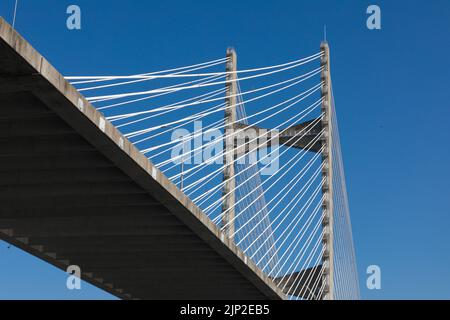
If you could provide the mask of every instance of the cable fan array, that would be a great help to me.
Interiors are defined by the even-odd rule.
[[[354,247],[348,200],[340,141],[339,131],[335,108],[333,92],[331,90],[332,98],[332,112],[333,129],[332,133],[334,140],[332,151],[334,160],[333,164],[333,182],[334,190],[333,194],[334,208],[334,267],[335,271],[334,286],[335,290],[334,294],[336,299],[343,300],[351,300],[360,299],[360,290],[357,270],[356,265],[356,259]]]
[[[325,291],[323,260],[325,249],[323,245],[324,229],[322,223],[324,216],[323,204],[325,200],[323,192],[322,159],[324,132],[321,128],[323,99],[321,92],[323,84],[321,59],[324,53],[320,52],[307,57],[276,65],[235,71],[237,88],[235,105],[227,105],[226,100],[229,71],[224,71],[229,58],[218,59],[198,64],[156,72],[123,76],[86,76],[66,77],[111,122],[151,161],[223,230],[233,223],[232,233],[227,234],[246,255],[285,292],[290,299],[322,299]],[[351,230],[340,145],[335,143],[333,151],[336,162],[334,170],[339,173],[334,177],[336,212],[335,264],[335,290],[337,298],[352,299],[359,295]],[[235,122],[237,135],[253,128],[252,134],[246,137],[245,143],[257,145],[254,150],[235,154],[237,146],[233,150],[232,164],[235,170],[235,188],[224,193],[224,159],[228,151],[224,151],[225,110],[235,108],[237,116]],[[234,217],[224,225],[222,218],[231,208],[224,210],[222,206],[225,197],[234,193]],[[272,139],[263,149],[258,142],[267,137],[268,128]],[[338,136],[336,117],[332,114],[335,131],[331,134]],[[295,128],[295,135],[287,135],[288,129]]]

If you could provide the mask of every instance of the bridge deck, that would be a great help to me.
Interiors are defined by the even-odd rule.
[[[221,239],[221,232],[199,209],[98,112],[40,55],[0,17],[0,238],[64,270],[70,265],[80,265],[83,279],[121,298],[156,299],[268,299],[279,299],[285,296],[231,241]]]

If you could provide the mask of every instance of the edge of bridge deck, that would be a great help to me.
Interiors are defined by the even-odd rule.
[[[126,138],[109,122],[43,57],[0,16],[0,40],[10,46],[15,52],[23,70],[13,70],[10,75],[0,74],[0,92],[21,91],[28,89],[32,91],[50,108],[124,172],[149,193],[154,196],[173,214],[185,224],[255,286],[267,297],[271,299],[282,299],[286,297],[272,280],[259,269],[231,240],[227,239],[217,226],[181,191],[157,168]],[[62,269],[63,267],[59,262],[37,252],[31,253]],[[121,298],[119,293],[95,282],[86,280]],[[16,242],[14,244],[30,252],[31,249]]]

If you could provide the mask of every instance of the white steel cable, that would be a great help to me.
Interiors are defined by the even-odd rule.
[[[157,126],[149,128],[139,130],[128,133],[125,134],[125,137],[129,138],[133,138],[150,132],[156,130],[173,125],[174,124],[187,121],[200,116],[200,118],[213,113],[212,111],[217,112],[218,110],[222,110],[221,106],[225,104],[224,102],[222,105],[220,105],[214,106],[208,109],[201,113],[196,114],[180,119],[170,122]],[[203,98],[205,99],[218,95],[223,93],[226,89],[222,89],[218,92],[210,95]],[[131,122],[129,123],[121,124],[120,127],[131,124]],[[147,140],[147,139],[143,140],[139,140],[139,142],[134,142],[137,143]]]
[[[209,78],[199,79],[179,84],[164,87],[164,89],[172,89],[172,90],[162,93],[151,95],[146,96],[139,98],[124,101],[115,103],[108,105],[97,107],[98,110],[102,110],[109,109],[134,103],[144,101],[163,96],[168,95],[172,93],[176,93],[178,87],[194,83],[200,83],[198,84],[208,83],[222,78],[224,77],[207,77]],[[110,101],[107,99],[100,100],[90,101],[93,103],[97,103],[106,101]]]
[[[320,73],[324,67],[320,67],[307,73],[278,83],[255,89],[251,90],[245,92],[240,94],[240,95],[246,95],[265,90],[296,80],[296,81],[290,84],[283,87],[261,95],[250,99],[245,102],[248,103],[271,95],[285,90],[305,81]],[[200,102],[196,102],[185,104],[181,104],[177,103],[172,105],[160,107],[153,109],[144,111],[128,113],[115,116],[107,117],[107,119],[113,121],[117,120],[117,118],[122,119],[152,113],[169,110],[178,110],[182,108],[218,101],[227,98],[237,97],[239,94],[233,94],[224,97],[206,100]],[[240,105],[240,103],[237,103],[236,106]],[[140,120],[147,119],[145,118]]]
[[[219,187],[220,189],[223,185],[223,184],[227,182],[230,178],[225,180],[217,186],[213,188],[215,188]],[[200,199],[204,197],[204,195],[201,195],[195,199],[194,198],[194,202],[196,202]],[[205,199],[201,201],[198,205],[202,205],[205,201],[209,199],[211,195]],[[274,159],[275,160],[280,158],[286,151],[285,149],[285,151]],[[267,155],[265,156],[259,160],[259,162],[261,161],[269,155]],[[255,174],[249,178],[249,179],[253,178],[256,174]],[[296,137],[293,137],[288,140],[289,141],[291,140]],[[239,187],[239,186],[235,188],[236,191]],[[279,146],[276,148],[278,149],[281,147]],[[238,174],[238,175],[242,173],[243,171],[239,173]],[[223,196],[222,198],[219,200],[223,200]],[[298,140],[302,138],[301,136]],[[228,193],[226,196],[231,193]],[[263,182],[262,186],[264,184]],[[302,172],[301,170],[300,173]],[[245,180],[244,183],[246,182]]]
[[[123,79],[124,76],[65,76],[65,80],[87,80],[85,81],[72,82],[72,84],[82,84],[87,83],[102,82],[120,79]],[[159,71],[152,72],[148,73],[134,75],[134,77],[141,77],[157,75],[170,72],[177,71],[194,68],[199,66],[212,64],[213,63],[220,62],[225,63],[229,58],[221,58],[218,59],[194,65]],[[125,76],[128,80],[128,76]]]
[[[315,246],[311,251],[307,257],[305,262],[300,270],[306,270],[308,265],[310,265],[314,257],[317,253],[320,247],[320,243],[322,242],[323,232],[322,232],[318,238],[318,241],[317,241]],[[291,292],[294,285],[295,284],[294,292],[297,290],[305,275],[305,273],[303,273],[299,272],[295,277],[294,282],[293,280],[292,284],[288,290]],[[322,252],[318,255],[317,262],[323,254],[325,250],[325,248],[321,247],[323,248],[319,251]],[[301,259],[300,258],[297,264],[291,271],[292,272],[296,269],[300,263]],[[291,273],[290,277],[291,275],[292,277],[293,273]],[[301,293],[303,292],[302,290]]]
[[[319,136],[313,140],[317,140],[315,141],[311,141],[304,150],[303,150],[290,159],[287,163],[282,166],[279,171],[285,167],[294,160],[295,160],[297,156],[301,155],[301,157],[294,162],[294,163],[289,170],[305,156],[309,150],[316,142],[323,132],[323,129],[322,132],[318,135]],[[210,208],[214,206],[217,205],[218,201],[220,201],[231,193],[234,190],[232,190],[206,209],[203,210],[209,215],[208,213],[209,209]],[[279,177],[278,177],[266,191],[270,190],[275,184],[277,182],[287,173],[285,172]],[[235,215],[234,219],[233,219],[224,226],[221,228],[224,229],[238,217],[236,216]],[[261,184],[263,185],[269,181],[275,176],[273,175],[272,175]],[[221,214],[224,214],[233,208],[230,208],[225,211]],[[274,198],[267,204],[268,206],[274,199]],[[238,202],[242,200],[242,199],[235,203],[235,205],[239,203]],[[245,196],[249,196],[251,194],[249,194]],[[298,138],[301,139],[302,137]]]
[[[315,285],[313,286],[312,290],[308,288],[309,283],[310,285],[310,280],[314,273],[315,272],[310,272],[306,279],[305,284],[305,285],[300,288],[300,293],[298,297],[297,295],[297,301],[300,296],[302,296],[306,293],[305,290],[309,290],[310,292],[308,295],[307,299],[309,300],[311,295],[313,292]],[[288,290],[290,293],[292,289],[292,285],[293,287],[295,283],[297,283],[294,289],[293,292],[296,292],[298,289],[298,287],[302,281],[305,274],[302,274],[301,278],[300,276],[300,272],[296,277],[291,286]],[[320,253],[317,257],[315,261],[312,265],[314,266],[318,265],[318,264],[322,257],[325,249],[323,248],[322,248]],[[323,269],[319,272],[319,276],[322,273]],[[297,277],[300,277],[300,280],[297,282]],[[312,254],[310,261],[312,260],[313,255]],[[317,283],[318,279],[316,279],[315,283]]]
[[[288,209],[293,201],[296,200],[297,196],[300,195],[297,201],[291,208],[289,211],[283,218],[277,226],[272,232],[276,232],[280,226],[281,226],[285,219],[289,216],[293,209],[303,197],[304,195],[320,172],[322,165],[309,179],[298,193],[297,195],[292,198],[290,202],[286,205],[272,222],[272,226],[287,208]],[[298,178],[298,173],[292,180],[297,180],[285,194],[288,194],[293,188],[302,178],[306,173],[308,171],[304,171],[302,175]],[[295,220],[295,217],[284,230],[282,234],[277,238],[280,239],[284,234],[285,231],[289,229]],[[318,158],[312,158],[311,165]],[[298,216],[302,211],[301,209],[297,214]],[[253,259],[253,256],[249,257]],[[270,209],[272,210],[275,206]],[[254,244],[252,242],[251,246]],[[284,244],[282,242],[281,246]],[[259,250],[259,249],[255,251],[257,252]]]
[[[299,300],[300,297],[307,300],[311,300],[311,296],[316,299],[314,292],[318,289],[317,288],[318,283],[323,273],[323,269],[321,269],[317,278],[312,285],[311,289],[310,287],[312,278],[314,276],[316,268],[314,271],[310,272],[305,281],[303,286],[299,288],[298,287],[302,281],[304,274],[302,276],[293,291],[292,288],[298,279],[296,277],[291,286],[288,290],[288,292],[297,292],[299,289],[299,294],[295,296],[295,300]],[[315,269],[323,255],[324,249],[323,247],[320,253],[313,264],[312,264]],[[300,275],[298,273],[297,277]]]
[[[212,204],[206,208],[204,209],[205,213],[208,213],[209,208],[219,204],[223,199],[225,197],[238,188],[239,187],[235,187],[235,188],[225,195],[222,196],[222,198],[216,201]],[[299,134],[303,133],[304,131],[309,132],[309,127],[313,127],[315,123],[311,123],[313,124],[310,124],[302,130],[301,130]],[[297,138],[293,137],[289,139],[289,142],[294,139],[297,139],[295,143],[303,138],[306,134],[306,133],[301,136]],[[215,188],[219,188],[230,179],[230,178],[223,181],[219,185],[214,187]],[[233,164],[238,161],[241,160],[239,159],[246,156],[245,154],[232,161]],[[285,150],[274,159],[275,160],[280,158],[287,150]],[[214,174],[221,173],[219,172],[223,169],[221,167],[214,172],[212,173]],[[257,161],[259,162],[263,160],[270,155],[267,155]],[[274,151],[278,150],[282,147],[279,145]],[[195,198],[194,202],[198,201],[201,198]],[[206,199],[202,201],[199,205],[203,204]],[[192,191],[190,194],[194,193]],[[262,185],[265,183],[264,181]],[[249,178],[253,178],[253,175],[252,177]]]
[[[316,294],[322,281],[321,281],[324,274],[324,268],[321,268],[321,269],[313,285],[312,289],[308,289],[310,292],[307,299],[309,300],[316,299],[314,300],[318,300],[322,297],[318,294]],[[319,257],[320,257],[321,260],[323,257],[323,251]],[[298,297],[295,299],[297,300],[300,298]]]
[[[289,119],[276,127],[274,128],[276,129],[282,126],[291,121],[294,122],[299,121],[303,119],[313,111],[318,105],[320,103],[322,99],[317,102],[314,103],[304,110],[301,111],[298,119]],[[232,161],[232,165],[233,164],[240,160],[247,155],[243,154]],[[258,139],[264,135],[261,135],[248,142],[250,143]],[[268,154],[267,154],[258,161],[261,161],[265,159],[270,155]],[[300,134],[310,127],[308,126],[302,130],[298,133]],[[291,142],[296,137],[292,137],[286,142]],[[274,138],[278,137],[281,133],[277,132],[274,137]],[[275,151],[279,150],[282,146],[278,146],[274,151]],[[216,172],[218,172],[223,169],[219,168]],[[227,183],[227,180],[223,181]]]
[[[294,164],[295,164],[304,157],[307,153],[306,153],[321,137],[324,131],[323,129],[317,136],[317,137],[310,141],[303,151],[306,151],[304,152],[300,152],[298,153],[294,156],[285,164],[282,166],[284,167],[296,159],[297,156],[301,155],[300,159],[299,157]],[[284,173],[265,191],[267,191],[282,177],[286,174],[286,172],[282,172]],[[273,175],[266,179],[263,183],[263,184],[270,180],[273,176]],[[222,229],[226,227],[229,224],[233,222],[233,219],[227,223],[227,225],[222,228]],[[223,214],[224,214],[228,211],[224,211]],[[321,119],[321,116],[320,118],[317,119]]]
[[[188,173],[195,170],[201,170],[203,169],[202,166],[206,165],[216,160],[217,159],[219,159],[220,155],[215,157],[214,157],[205,162],[201,163],[200,165],[189,170],[188,169]],[[263,135],[258,136],[250,141],[248,142],[250,143],[264,136],[266,134],[261,134]],[[244,154],[233,161],[233,163],[237,161],[246,156],[245,154]],[[302,130],[299,132],[302,132],[307,129],[308,129],[311,124],[310,124]],[[170,177],[171,180],[175,179],[179,176],[177,175]],[[172,168],[169,168],[163,171],[164,172],[171,169]],[[307,114],[300,118],[303,119]],[[314,108],[316,105],[317,104],[313,104]],[[226,153],[231,152],[232,152],[232,150],[231,150]],[[279,134],[280,133],[277,133],[277,137]],[[300,140],[303,136],[299,138]],[[220,141],[219,142],[222,140],[220,139],[219,138]],[[190,177],[193,173],[189,176]]]
[[[211,76],[213,77],[208,77],[194,80],[178,84],[163,87],[158,89],[165,91],[164,92],[153,94],[146,95],[143,97],[126,100],[103,106],[103,109],[109,108],[126,105],[136,102],[144,101],[178,92],[182,90],[179,89],[182,88],[186,85],[191,84],[195,84],[202,85],[214,82],[214,81],[225,78],[224,76],[216,76],[218,77]],[[98,103],[121,99],[123,98],[114,99],[116,98],[102,98],[104,99],[90,100],[91,103]]]
[[[318,206],[313,211],[307,221],[307,222],[291,242],[289,246],[283,253],[278,262],[284,261],[282,265],[278,270],[279,270],[273,278],[277,278],[280,274],[285,265],[289,260],[300,242],[307,233],[306,233],[310,228],[320,208],[321,201]],[[321,223],[321,217],[313,227],[313,232],[311,232],[305,241],[305,244],[300,250],[296,257],[297,258],[299,254],[307,249],[311,242],[314,235]],[[287,253],[289,255],[284,259],[284,258]],[[292,245],[294,245],[293,249],[291,250]],[[271,270],[268,274],[272,274]],[[280,251],[280,248],[276,249]],[[323,217],[323,214],[320,216]],[[288,270],[289,272],[289,267]]]
[[[286,287],[286,285],[292,277],[292,270],[296,270],[294,269],[298,267],[298,265],[302,260],[315,236],[320,227],[322,222],[319,218],[313,230],[309,235],[304,246],[299,250],[293,261],[298,261],[298,263],[294,266],[293,262],[287,269],[287,273],[291,273],[288,279],[285,283],[282,289],[283,290],[283,292]],[[284,266],[289,260],[290,257],[295,251],[300,242],[298,240],[297,242],[287,259],[286,258],[280,270],[283,270]],[[321,243],[322,241],[322,237],[320,237],[317,242],[317,243]],[[280,271],[273,277],[276,278],[279,276],[281,271]]]
[[[297,98],[300,99],[283,108],[279,110],[275,113],[255,122],[253,125],[256,125],[263,121],[264,121],[285,110],[293,106],[307,98],[317,91],[321,86],[315,86],[308,90],[285,101],[274,106],[277,107],[293,100]],[[157,164],[158,167],[161,167],[171,162],[176,159],[180,158],[182,156],[178,156],[171,159],[167,160]],[[224,135],[219,141],[213,141],[191,151],[192,152],[196,151],[206,146],[222,141],[224,139]],[[245,131],[245,128],[234,131],[230,136],[235,136],[241,132]],[[214,157],[216,158],[210,159],[213,161],[219,157]],[[260,138],[264,135],[261,135],[256,138]],[[251,118],[253,116],[249,116],[247,119]],[[256,141],[254,139],[249,142]],[[234,121],[233,124],[238,122]],[[306,91],[308,93],[305,95]]]
[[[298,253],[293,260],[293,262],[288,266],[287,271],[289,275],[288,279],[284,283],[283,288],[282,286],[282,291],[285,291],[287,285],[290,281],[293,275],[293,271],[298,267],[302,260],[305,255],[308,251],[307,249],[311,246],[314,237],[319,229],[320,221],[319,221],[314,230],[309,236],[306,244],[300,249]],[[321,235],[315,243],[307,257],[305,262],[300,270],[304,270],[304,267],[309,263],[309,259],[312,255],[316,253],[322,241],[322,232],[319,234]],[[298,278],[298,277],[299,273],[295,279],[292,283],[293,285]],[[292,284],[289,290],[292,291]],[[274,277],[276,278],[279,276],[277,275]],[[299,259],[300,252],[301,255]],[[288,261],[286,259],[285,263]],[[295,264],[296,260],[298,262]]]
[[[110,80],[127,79],[135,79],[150,78],[154,77],[158,78],[187,77],[207,76],[214,75],[225,75],[233,73],[248,73],[268,70],[280,68],[301,63],[306,61],[308,62],[312,59],[317,59],[323,55],[322,51],[307,57],[286,63],[277,65],[257,68],[243,70],[220,72],[213,73],[193,74],[160,74],[171,71],[175,71],[176,69],[151,73],[135,75],[121,76],[72,76],[64,77],[68,80],[101,80],[106,81]],[[211,61],[211,63],[228,60],[228,58],[224,58],[215,61]],[[180,69],[188,68],[189,67],[184,67]],[[195,67],[195,65],[190,67]]]
[[[240,214],[241,215],[246,211],[251,204],[252,206],[255,201],[253,201],[253,202],[237,215],[229,222],[224,226],[220,229],[222,230],[227,227],[230,223],[234,223],[235,220],[239,218]],[[266,190],[266,192],[280,180],[286,173],[292,169],[295,165],[303,156],[299,159],[280,177]],[[271,199],[270,202],[265,205],[265,207],[266,207],[279,196],[280,192],[278,192],[278,194]],[[257,215],[255,215],[248,221],[243,225],[240,228],[240,229],[250,222]],[[236,230],[233,234],[229,236],[229,238],[233,237],[236,233],[240,231],[241,230]],[[217,223],[216,219],[220,218],[222,216],[219,216],[215,219],[213,219],[213,222]],[[270,178],[263,182],[262,185],[268,180],[269,180],[273,177],[270,177]],[[264,218],[268,216],[269,213],[267,213]],[[242,201],[244,199],[240,199],[238,202]],[[288,163],[284,165],[282,166],[285,167]],[[233,206],[235,206],[239,203],[235,203],[235,205]],[[249,195],[245,195],[247,196],[243,198],[245,198]],[[260,196],[256,199],[257,200]]]
[[[291,242],[289,246],[285,251],[287,253],[291,246],[300,236],[299,242],[305,234],[304,231],[308,230],[314,219],[317,213],[321,209],[322,203],[323,205],[324,195],[322,197],[315,207],[312,212],[301,227],[297,234]],[[281,243],[276,250],[277,255],[281,249],[284,245],[284,244],[291,235],[291,234],[299,224],[304,216],[308,212],[309,206],[303,205],[302,208],[296,215],[293,219],[293,221],[296,221],[290,233],[285,236],[283,234],[276,239],[275,244],[278,243],[279,239],[284,239],[282,243]],[[267,262],[264,267],[265,269],[273,258],[272,256]],[[295,208],[299,201],[290,208]],[[268,252],[267,251],[262,258],[264,259]],[[284,258],[284,255],[281,257]]]
[[[291,101],[305,94],[308,95],[304,98],[311,96],[310,95],[319,89],[322,84],[319,84],[291,98],[268,108],[263,108],[263,110],[256,113],[252,115],[247,116],[242,119],[234,121],[230,123],[232,125],[240,122],[254,117],[267,112]],[[183,138],[177,139],[176,140],[159,145],[148,148],[141,151],[144,154],[168,145],[173,144],[178,142],[183,143],[187,140],[193,139],[198,136],[209,131],[201,132],[203,131],[197,131]],[[272,116],[268,116],[259,121],[254,124],[255,125],[270,118]],[[211,130],[217,130],[225,127],[225,124],[215,128]],[[160,155],[162,153],[167,152],[167,150],[152,156],[150,158]],[[202,129],[204,130],[213,127],[213,125],[210,125]],[[207,146],[216,142],[217,141],[213,141],[203,146],[203,147]],[[242,130],[238,130],[235,134],[238,134],[244,130],[243,128]],[[214,125],[218,122],[223,122],[223,119],[215,122]],[[199,148],[190,151],[195,153]],[[256,100],[254,99],[250,99],[247,103]],[[283,111],[290,107],[290,106],[283,108]],[[231,108],[232,106],[225,108],[226,109]],[[161,163],[157,165],[162,165]],[[308,94],[307,93],[312,93]]]
[[[299,199],[300,201],[312,185],[315,179],[318,175],[318,173],[314,175],[313,174],[312,180],[307,182],[303,188],[299,191],[300,197]],[[302,208],[299,212],[303,212],[303,210],[307,210],[310,206],[315,197],[318,193],[317,188],[316,189],[310,197],[309,197],[304,206],[307,209]],[[281,201],[280,199],[279,199],[276,205],[271,208],[272,211]],[[278,195],[282,192],[279,192],[273,199],[278,197]],[[267,217],[269,216],[270,212],[270,210],[267,214],[266,212]],[[285,192],[284,197],[288,194],[286,193]],[[284,210],[282,210],[283,214]],[[280,215],[279,213],[278,218]],[[285,232],[287,229],[286,227]],[[295,182],[298,183],[298,182],[299,181]]]
[[[17,11],[18,5],[18,0],[15,0],[15,3],[13,15],[12,27],[15,28],[16,18]]]
[[[293,221],[297,221],[295,225],[286,235],[286,232],[290,229],[288,228],[284,229],[281,235],[277,235],[277,239],[260,259],[260,260],[255,261],[258,265],[265,259],[268,253],[272,252],[272,255],[268,257],[270,259],[266,259],[266,263],[263,268],[268,267],[270,263],[274,258],[278,256],[280,250],[283,246],[285,241],[287,241],[291,235],[298,223],[307,211],[311,206],[314,201],[314,199],[319,192],[315,191],[313,193],[306,202],[293,219]],[[304,187],[296,196],[300,195],[297,202],[292,206],[290,211],[292,211],[310,188],[312,186],[311,182],[306,189]],[[262,247],[265,246],[266,241],[262,242],[257,249],[250,258],[253,259],[254,255],[261,250]],[[276,232],[273,228],[273,223],[270,223],[271,228],[272,226],[271,237]],[[285,239],[276,249],[276,245],[280,239]],[[284,210],[276,216],[277,218],[281,216]],[[256,242],[256,238],[251,245],[252,247]],[[301,217],[297,220],[297,218],[301,213]],[[268,251],[274,249],[275,251]],[[302,231],[300,229],[300,234]],[[257,223],[260,224],[260,222]]]
[[[130,121],[116,125],[117,128],[125,127],[134,124],[147,120],[157,117],[159,117],[163,115],[171,112],[175,110],[168,110],[147,117]],[[222,94],[227,89],[219,89],[212,92],[211,92],[195,97],[184,100],[182,101],[190,101],[195,99],[202,98],[202,99],[196,101],[205,101],[205,99],[208,99],[215,96]],[[112,122],[122,120],[127,118],[129,117],[124,117],[119,119],[111,120]],[[210,108],[211,109],[220,107],[225,104],[223,103]],[[135,133],[133,132],[129,132],[131,133],[127,133],[127,136],[133,135]]]
[[[183,90],[194,89],[211,86],[219,85],[223,85],[234,82],[239,81],[244,81],[256,78],[263,77],[295,68],[315,60],[320,56],[314,58],[307,61],[303,62],[287,67],[277,70],[259,74],[236,79],[222,81],[199,85],[192,85],[178,88],[179,90]],[[89,101],[93,100],[106,99],[117,99],[126,97],[144,95],[149,94],[166,92],[168,90],[158,89],[151,90],[138,92],[132,92],[119,94],[99,96],[89,97],[85,98]]]
[[[148,81],[158,78],[158,76],[155,76],[151,77],[146,77],[141,79],[125,81],[124,82],[114,83],[109,84],[90,87],[82,88],[81,88],[77,90],[81,92],[85,91],[89,91],[108,88],[113,87],[126,85]],[[188,71],[193,71],[205,68],[207,68],[222,64],[225,62],[218,62],[213,64],[205,66],[199,67],[190,70]],[[181,74],[187,71],[182,71],[184,72],[174,73],[177,74]],[[214,77],[217,76],[213,74],[208,77]]]
[[[284,252],[280,258],[278,263],[284,260],[283,264],[282,265],[278,270],[279,270],[276,274],[274,278],[277,278],[287,262],[289,261],[291,256],[295,251],[302,238],[312,221],[311,219],[311,221],[303,233],[298,233],[295,238]],[[310,235],[306,241],[306,244],[297,255],[294,261],[302,251],[302,250],[305,251],[308,247],[309,246],[308,242],[311,242],[313,236],[316,232],[318,227],[319,226],[321,221],[318,221],[317,225],[315,226],[313,231]],[[297,243],[296,244],[291,251],[291,252],[285,260],[284,257],[289,251],[293,243]],[[313,198],[309,203],[308,208],[310,207],[313,202]],[[314,212],[311,216],[315,215],[318,212]],[[272,271],[271,271],[267,274],[271,274],[274,272]],[[292,265],[288,268],[289,271],[292,266]],[[267,268],[267,263],[266,265],[264,268]],[[279,247],[278,250],[280,249]]]

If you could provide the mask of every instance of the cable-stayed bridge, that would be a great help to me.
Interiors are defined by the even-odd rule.
[[[0,19],[0,140],[0,173],[1,179],[0,238],[64,270],[71,265],[80,266],[83,279],[121,298],[135,299],[358,299],[359,291],[344,173],[332,87],[328,44],[324,42],[317,53],[285,63],[270,66],[238,69],[237,56],[233,48],[227,51],[226,57],[198,64],[145,74],[102,76],[62,76],[4,21]]]

